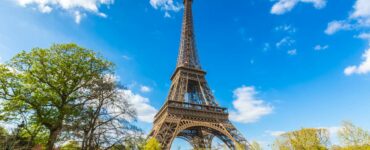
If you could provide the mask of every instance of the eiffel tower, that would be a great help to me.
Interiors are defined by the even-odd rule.
[[[227,109],[218,105],[209,87],[205,78],[206,72],[202,69],[198,58],[195,40],[193,25],[192,6],[193,0],[184,0],[184,13],[182,26],[181,39],[177,64],[175,71],[171,78],[172,82],[168,96],[165,103],[156,115],[154,119],[154,125],[149,137],[153,137],[157,139],[165,150],[169,150],[174,139],[179,138],[186,140],[192,145],[194,149],[211,149],[212,141],[214,137],[217,137],[227,145],[229,149],[250,149],[250,146],[247,141],[228,119],[228,113]]]

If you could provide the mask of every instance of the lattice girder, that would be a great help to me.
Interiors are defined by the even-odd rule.
[[[245,145],[246,149],[249,149],[250,147],[246,140],[241,136],[237,130],[231,123],[227,121],[221,122],[217,122],[200,121],[192,119],[185,118],[181,116],[175,116],[171,115],[166,119],[164,120],[160,127],[153,131],[151,136],[155,137],[162,145],[165,150],[169,150],[174,139],[177,137],[184,139],[190,143],[194,148],[206,149],[210,149],[211,147],[213,137],[218,137],[222,141],[232,150],[236,150],[236,144],[240,144]],[[226,125],[229,128],[225,128]]]
[[[171,100],[183,102],[187,102],[207,105],[218,106],[218,105],[211,91],[205,78],[205,72],[201,70],[189,69],[190,68],[179,67],[181,68],[177,68],[172,79],[172,83],[170,87],[170,91],[167,97],[167,100]]]

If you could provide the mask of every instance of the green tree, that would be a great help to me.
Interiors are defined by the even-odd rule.
[[[239,150],[245,150],[246,148],[246,146],[245,145],[241,143],[237,143],[235,147],[237,147],[234,149]]]
[[[338,135],[339,138],[342,143],[346,146],[355,146],[370,145],[370,135],[369,131],[367,131],[361,128],[356,126],[349,122],[343,122],[342,124],[342,128],[339,130]]]
[[[162,150],[161,145],[155,138],[150,138],[146,143],[144,147],[144,150]]]
[[[4,128],[0,126],[0,137],[5,137],[9,135],[8,131]]]
[[[77,131],[72,128],[73,133],[77,133],[76,136],[81,136],[81,150],[94,150],[99,148],[103,149],[107,149],[118,144],[122,144],[128,136],[132,136],[132,133],[141,134],[141,130],[139,130],[135,125],[131,124],[129,120],[136,120],[136,114],[135,110],[132,106],[128,101],[125,93],[125,89],[120,88],[117,85],[115,77],[111,75],[106,75],[102,79],[94,81],[93,87],[89,87],[91,100],[83,108],[82,114],[77,117],[75,121],[75,127],[81,129]]]
[[[126,150],[140,150],[144,149],[146,142],[145,144],[145,139],[143,137],[142,133],[137,133],[139,134],[135,134],[131,136],[126,137],[124,142],[124,146]]]
[[[0,126],[0,147],[5,147],[6,142],[8,137],[9,137],[9,135],[8,131],[4,128]]]
[[[70,141],[64,145],[60,147],[60,150],[80,150],[81,149],[79,144],[77,143],[79,142],[74,141]]]
[[[254,141],[251,143],[252,150],[262,150],[262,148],[260,144],[258,142]]]
[[[283,150],[326,150],[329,143],[329,135],[328,130],[324,129],[304,128],[298,131],[288,132],[282,135],[276,139],[274,145],[274,149]]]
[[[44,126],[47,130],[49,134],[48,136],[47,149],[52,150],[54,145],[61,133],[64,125],[67,120],[79,114],[83,106],[88,100],[89,93],[83,92],[95,80],[100,78],[105,74],[110,73],[112,69],[112,64],[99,56],[91,50],[80,47],[75,44],[57,44],[45,49],[39,48],[35,48],[28,52],[23,51],[12,58],[10,62],[5,65],[0,65],[0,99],[3,99],[2,108],[0,118],[15,119],[18,115],[18,109],[27,110],[27,117]]]
[[[29,141],[31,147],[35,146],[36,145],[46,145],[48,140],[48,133],[47,129],[43,126],[39,124],[32,123],[30,124],[26,124],[22,127],[19,130],[19,136],[28,141]]]
[[[350,122],[343,122],[342,125],[341,129],[338,132],[338,137],[342,144],[342,146],[333,146],[332,149],[335,150],[370,150],[370,135],[369,131],[367,131],[361,128],[356,126]]]
[[[338,146],[334,146],[330,149],[333,150],[370,150],[370,145],[362,145],[360,146],[346,146],[342,147]]]

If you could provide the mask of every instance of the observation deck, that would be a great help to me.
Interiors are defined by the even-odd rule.
[[[178,101],[168,100],[161,109],[156,115],[154,121],[155,122],[156,122],[165,114],[180,115],[186,117],[194,117],[202,119],[223,120],[228,120],[228,112],[227,108],[223,107],[214,106],[198,104],[183,102]]]

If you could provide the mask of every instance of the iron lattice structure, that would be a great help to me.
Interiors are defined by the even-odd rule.
[[[165,103],[155,117],[154,122],[154,126],[149,136],[157,139],[165,150],[169,150],[173,141],[176,137],[181,138],[187,141],[192,145],[194,149],[211,149],[212,141],[213,137],[217,137],[221,140],[231,149],[235,149],[238,147],[244,149],[250,149],[250,146],[247,141],[233,125],[228,118],[228,113],[227,109],[219,106],[216,101],[209,87],[205,78],[206,72],[202,70],[197,53],[193,24],[192,7],[193,0],[184,0],[184,12],[181,37],[181,41],[176,70],[171,78],[172,82],[168,96]]]

